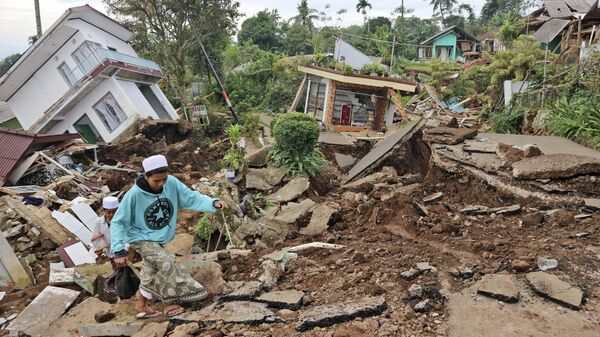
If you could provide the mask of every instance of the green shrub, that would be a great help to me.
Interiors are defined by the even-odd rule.
[[[243,136],[251,139],[255,146],[262,147],[259,140],[260,134],[260,115],[257,113],[248,113],[243,116],[243,124],[241,128],[241,132]]]
[[[545,118],[544,122],[550,132],[553,134],[577,141],[587,141],[600,148],[600,94],[593,93],[588,91],[580,91],[570,98],[565,97],[550,105],[550,114]]]
[[[271,153],[271,157],[276,166],[283,167],[287,170],[288,175],[298,175],[307,174],[313,177],[324,163],[324,155],[319,151],[317,146],[319,134],[319,129],[315,119],[302,113],[291,112],[280,115],[274,119],[271,125],[272,133],[276,143]]]
[[[523,111],[519,110],[512,111],[508,109],[506,109],[501,112],[495,114],[491,116],[491,120],[493,124],[492,131],[496,133],[517,134],[521,132],[524,116]]]
[[[243,164],[243,160],[245,153],[244,148],[239,147],[238,143],[241,139],[241,127],[238,123],[230,126],[225,130],[225,133],[229,138],[230,147],[225,154],[224,158],[222,160],[222,165],[226,168],[237,170],[241,168]]]

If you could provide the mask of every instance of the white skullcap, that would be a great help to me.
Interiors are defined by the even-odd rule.
[[[119,205],[119,202],[117,197],[111,196],[109,196],[104,198],[102,204],[104,209],[117,209]]]
[[[145,172],[147,172],[155,170],[160,168],[167,167],[168,165],[166,158],[162,155],[154,155],[143,160],[142,164]]]

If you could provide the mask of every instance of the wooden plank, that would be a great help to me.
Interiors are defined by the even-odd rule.
[[[365,130],[365,128],[363,127],[354,126],[346,125],[333,125],[333,127],[332,127],[335,132],[359,132]]]
[[[87,178],[86,177],[79,173],[75,171],[70,170],[66,168],[52,158],[46,154],[44,152],[40,151],[40,155],[53,164],[65,172],[69,175],[76,176],[80,178],[85,180]]]
[[[373,126],[373,130],[379,132],[381,131],[384,123],[385,112],[386,102],[387,104],[387,99],[381,97],[377,97],[376,99],[376,103],[375,116]]]
[[[308,76],[309,75],[305,74],[299,87],[296,93],[295,97],[289,110],[291,112],[295,111],[297,106],[298,105],[302,95],[302,93],[308,82]]]
[[[390,89],[389,88],[388,93],[391,97],[391,99],[394,104],[396,108],[399,112],[404,122],[408,122],[410,120],[403,105],[402,106],[401,100],[402,99],[398,98],[398,94],[395,89]]]

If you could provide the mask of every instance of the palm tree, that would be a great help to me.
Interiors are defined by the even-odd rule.
[[[312,20],[318,19],[317,10],[309,8],[308,5],[308,0],[301,0],[297,7],[298,15],[292,18],[297,22],[304,26],[306,26],[311,32],[314,27]]]
[[[442,23],[444,20],[444,12],[447,11],[451,11],[452,7],[459,1],[455,0],[431,0],[429,4],[433,5],[433,10],[434,12],[439,11],[440,15],[442,19]]]
[[[363,14],[365,18],[365,22],[366,22],[367,14],[367,6],[370,10],[372,7],[372,5],[367,1],[369,0],[359,0],[356,6],[356,10],[358,14],[359,12]]]

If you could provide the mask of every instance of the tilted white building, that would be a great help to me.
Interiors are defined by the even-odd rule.
[[[140,58],[128,42],[134,36],[131,31],[88,5],[68,9],[17,61],[0,79],[0,101],[6,101],[11,111],[25,130],[37,133],[80,133],[90,142],[102,141],[110,143],[139,118],[178,119],[177,114],[157,84],[162,78],[161,68],[154,62]]]

